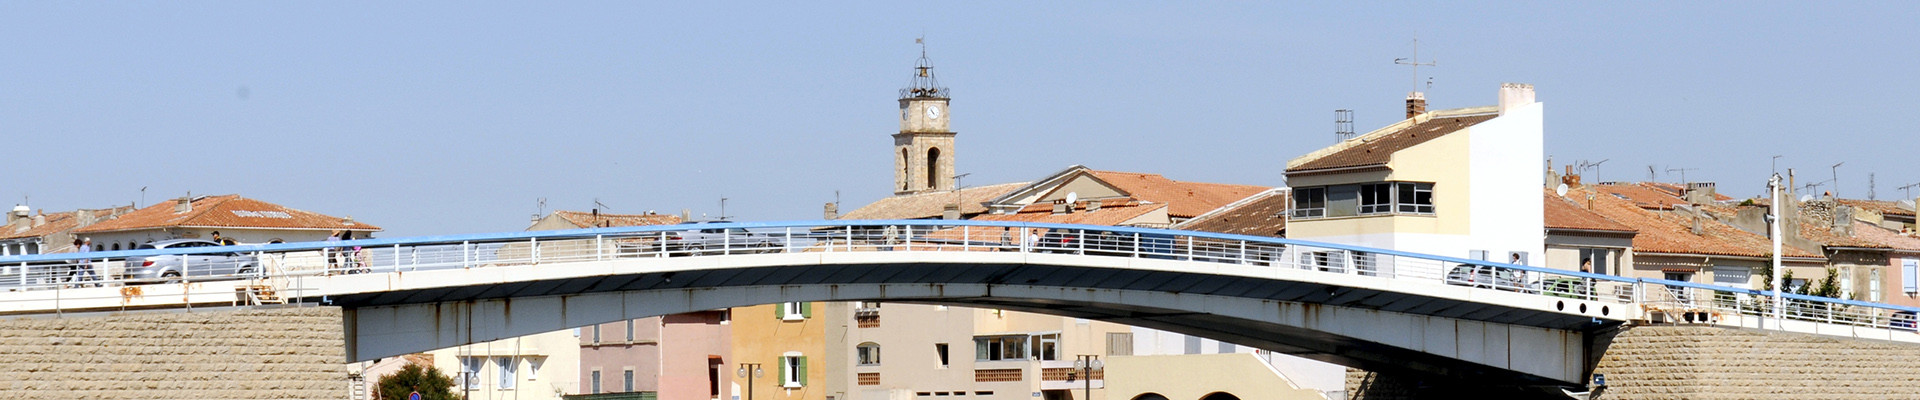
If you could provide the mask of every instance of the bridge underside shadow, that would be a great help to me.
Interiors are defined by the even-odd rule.
[[[1590,368],[1587,336],[1614,323],[1498,302],[1470,302],[1340,282],[1339,275],[1293,270],[1276,271],[1281,275],[1300,274],[1321,279],[1271,279],[1240,275],[1026,263],[968,264],[920,263],[828,264],[699,269],[589,276],[337,295],[328,299],[345,309],[349,360],[366,360],[621,320],[686,312],[795,301],[885,301],[1005,309],[1121,323],[1214,339],[1367,370],[1489,385],[1571,385],[1583,380]],[[1274,267],[1244,267],[1276,273]],[[429,271],[414,274],[455,273],[460,271]]]

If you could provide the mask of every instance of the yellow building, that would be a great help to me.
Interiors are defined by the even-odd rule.
[[[732,353],[734,364],[727,366],[736,374],[731,392],[732,400],[826,400],[828,395],[826,374],[825,319],[815,317],[815,302],[790,302],[777,304],[733,308],[731,321],[733,334]]]

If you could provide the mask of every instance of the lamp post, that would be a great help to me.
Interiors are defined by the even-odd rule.
[[[754,378],[764,376],[764,371],[759,363],[740,363],[740,366],[736,373],[737,377],[748,378],[748,385],[746,386],[747,400],[753,400],[753,382]],[[751,368],[751,373],[748,372]]]
[[[1091,372],[1103,370],[1104,366],[1097,355],[1077,355],[1073,368],[1082,370],[1085,389],[1084,400],[1091,400]]]

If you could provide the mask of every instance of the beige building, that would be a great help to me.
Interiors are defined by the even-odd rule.
[[[132,205],[105,209],[86,209],[64,212],[32,214],[27,206],[18,206],[7,214],[7,222],[0,230],[0,255],[13,255],[55,253],[74,251],[72,243],[76,236],[73,231],[133,211]],[[100,243],[93,250],[104,251],[131,249],[117,244]]]

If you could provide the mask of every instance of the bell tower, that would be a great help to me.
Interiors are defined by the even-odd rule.
[[[893,150],[895,180],[894,185],[896,195],[913,194],[952,189],[954,182],[954,133],[949,128],[949,90],[939,85],[926,53],[923,39],[917,39],[923,50],[915,68],[915,74],[907,87],[900,90],[899,100],[901,124],[900,131],[893,135],[895,146]]]

